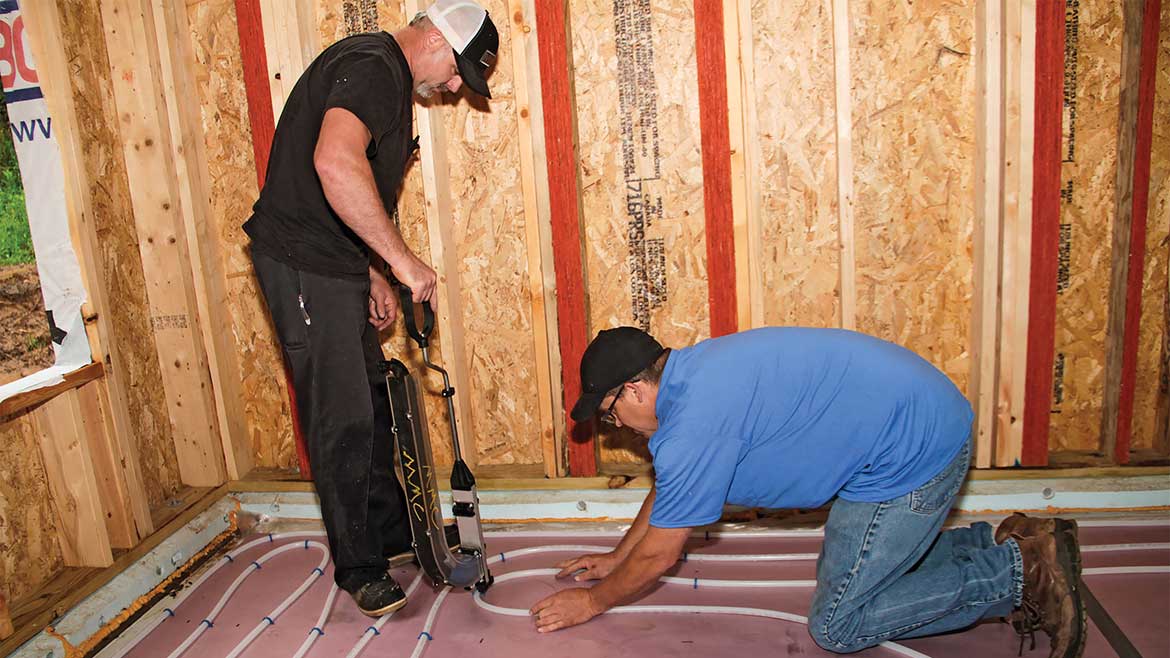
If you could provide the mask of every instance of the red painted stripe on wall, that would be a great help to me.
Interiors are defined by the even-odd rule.
[[[1047,465],[1053,378],[1057,268],[1059,241],[1063,73],[1065,37],[1064,2],[1037,2],[1036,15],[1036,61],[1034,166],[1031,271],[1027,353],[1028,371],[1025,387],[1024,422],[1021,462],[1026,467]]]
[[[576,166],[577,159],[574,138],[573,104],[566,4],[561,0],[537,0],[536,14],[549,187],[553,256],[556,282],[559,340],[562,362],[563,405],[566,410],[570,409],[581,393],[579,370],[581,358],[589,340]],[[593,476],[598,472],[592,422],[576,423],[567,417],[569,474],[573,476]]]
[[[712,338],[737,331],[737,310],[732,200],[731,196],[730,149],[728,115],[727,73],[724,46],[724,20],[722,0],[695,0],[694,6],[702,159],[703,169],[710,331]]]
[[[259,183],[263,185],[274,132],[274,121],[267,69],[266,53],[259,0],[235,0],[238,29],[250,123],[252,132],[253,148]]]
[[[1161,0],[1145,0],[1142,33],[1135,154],[1131,233],[1121,380],[1116,445],[1114,458],[1118,464],[1128,463],[1131,438],[1137,363],[1136,359],[1140,325],[1149,191],[1152,142],[1153,112],[1161,4]]]
[[[265,42],[259,0],[235,0],[237,23],[253,148],[259,186],[263,188],[275,128],[267,69]],[[290,411],[301,478],[305,480],[312,480],[311,467],[306,442],[301,430],[291,372],[285,363],[286,388],[290,403]]]

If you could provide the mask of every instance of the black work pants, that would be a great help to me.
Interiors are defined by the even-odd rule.
[[[306,438],[311,465],[339,587],[351,592],[387,571],[387,556],[411,549],[411,537],[404,495],[393,469],[394,442],[385,381],[379,367],[383,357],[376,330],[368,321],[369,280],[341,279],[297,270],[264,254],[253,252],[252,261],[292,374],[301,428]]]

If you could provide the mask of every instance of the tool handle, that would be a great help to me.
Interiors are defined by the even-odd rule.
[[[416,312],[411,289],[404,284],[397,282],[401,306],[403,312],[406,329],[411,338],[419,345],[420,349],[429,347],[429,338],[434,326],[434,313],[429,303],[425,302],[421,304],[423,311],[423,323],[420,331],[417,323]]]

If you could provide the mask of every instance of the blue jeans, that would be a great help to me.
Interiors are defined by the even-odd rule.
[[[970,626],[984,617],[1006,616],[1020,603],[1023,579],[1022,557],[1014,539],[995,545],[992,527],[984,522],[939,533],[966,476],[970,458],[970,442],[949,465],[924,485],[906,495],[880,503],[856,502],[838,499],[833,505],[826,526],[822,551],[817,564],[817,584],[809,617],[809,631],[820,648],[839,653],[855,652],[887,640],[932,635]]]

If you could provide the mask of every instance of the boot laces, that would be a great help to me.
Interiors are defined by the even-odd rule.
[[[1011,623],[1020,638],[1020,644],[1017,656],[1022,656],[1025,639],[1030,640],[1029,652],[1036,648],[1035,631],[1044,628],[1044,621],[1040,606],[1034,601],[1029,598],[1025,597],[1019,610],[1011,619]]]

